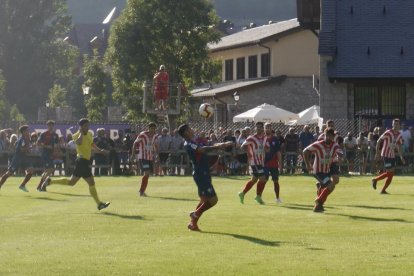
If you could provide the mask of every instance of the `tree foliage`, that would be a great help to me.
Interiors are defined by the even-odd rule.
[[[92,121],[101,121],[105,119],[105,113],[107,106],[107,85],[106,85],[108,76],[105,72],[104,65],[99,55],[96,52],[95,55],[91,57],[85,56],[84,59],[84,66],[83,71],[85,80],[83,85],[90,88],[87,95],[85,95],[85,105],[87,112],[87,117]]]
[[[170,76],[170,82],[177,83],[185,80],[187,87],[191,88],[194,84],[202,81],[202,73],[203,64],[208,63],[207,43],[219,40],[219,34],[215,29],[218,19],[209,0],[186,0],[176,1],[154,0],[130,0],[122,14],[113,25],[110,32],[109,45],[106,55],[106,59],[112,70],[115,99],[125,104],[130,112],[135,113],[141,109],[142,99],[142,85],[144,81],[152,79],[153,75],[160,64],[164,64]]]
[[[8,120],[7,108],[8,106],[7,100],[4,93],[5,83],[1,70],[0,71],[0,121],[3,121]]]
[[[68,106],[67,101],[67,90],[60,85],[59,84],[55,84],[49,91],[49,97],[50,107],[52,108],[63,107]]]
[[[64,86],[68,83],[71,78],[78,54],[76,49],[63,41],[71,26],[71,21],[66,11],[66,0],[0,0],[0,67],[3,71],[6,80],[5,95],[9,102],[16,105],[30,119],[36,118],[38,106],[42,106],[48,96],[48,91],[56,82]]]

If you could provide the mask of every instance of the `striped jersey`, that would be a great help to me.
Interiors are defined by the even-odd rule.
[[[320,141],[317,141],[305,148],[305,150],[312,152],[315,156],[313,167],[313,173],[329,173],[331,165],[336,157],[343,154],[342,150],[337,143],[332,143],[329,145],[326,144],[324,140]]]
[[[267,139],[265,135],[261,136],[255,135],[251,135],[243,142],[242,147],[245,146],[247,147],[247,152],[249,159],[249,164],[252,166],[264,166],[265,156],[265,149],[266,139]]]
[[[317,140],[318,141],[326,140],[325,139],[325,133],[321,133],[323,134],[320,134]],[[335,132],[334,141],[336,143],[338,143],[339,133],[340,132]]]
[[[391,158],[395,158],[395,151],[397,147],[403,144],[403,140],[400,132],[395,132],[391,129],[383,133],[383,134],[379,139],[383,141],[382,149],[381,151],[381,155],[382,157]]]
[[[151,136],[148,131],[144,131],[139,134],[136,139],[134,143],[136,148],[137,148],[138,154],[138,159],[147,160],[154,160],[156,143],[159,136],[160,135],[154,134]]]

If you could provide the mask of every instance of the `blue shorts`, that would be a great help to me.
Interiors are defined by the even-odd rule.
[[[265,175],[264,168],[263,166],[259,165],[252,165],[251,167],[253,176],[258,177],[264,176]]]
[[[273,181],[278,181],[279,177],[279,173],[278,168],[272,168],[264,167],[264,175],[268,181],[270,174],[271,176]]]
[[[338,162],[333,162],[330,167],[329,175],[338,175],[340,174],[339,167],[337,163]]]
[[[387,169],[392,169],[396,167],[396,159],[394,158],[390,158],[384,157],[384,169],[389,170]]]
[[[42,160],[43,166],[45,169],[50,169],[54,167],[54,163],[52,159],[52,158],[49,157],[51,156],[42,156]]]
[[[29,158],[14,158],[13,156],[13,158],[8,169],[9,171],[14,172],[18,171],[19,169],[24,170],[28,169],[29,168],[33,168],[32,162],[31,162]]]
[[[216,193],[212,184],[211,177],[208,172],[208,174],[200,175],[193,175],[193,178],[198,188],[198,195],[201,197],[205,197],[209,198],[217,196],[216,195]]]
[[[314,175],[315,177],[321,185],[321,187],[325,188],[326,187],[331,183],[331,177],[330,173],[317,173]]]

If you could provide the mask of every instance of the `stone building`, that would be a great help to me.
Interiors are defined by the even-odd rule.
[[[192,91],[192,97],[212,103],[216,106],[217,121],[231,121],[233,116],[246,110],[265,103],[271,104],[293,112],[299,112],[311,106],[319,103],[318,91],[313,86],[318,78],[319,66],[319,60],[317,52],[318,42],[317,36],[310,31],[302,29],[296,19],[290,20],[252,28],[224,37],[218,43],[208,45],[211,58],[222,61],[222,81],[218,84],[209,84],[205,87],[198,88]],[[240,96],[236,106],[233,96],[236,92]]]

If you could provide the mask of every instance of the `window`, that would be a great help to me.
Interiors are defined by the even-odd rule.
[[[244,57],[240,58],[237,58],[236,62],[237,70],[237,80],[246,78],[245,77],[245,58]]]
[[[261,55],[261,75],[262,77],[266,77],[270,76],[270,54],[268,53]]]
[[[396,117],[405,118],[406,114],[406,107],[405,103],[406,97],[405,85],[354,85],[354,112],[355,116],[385,118],[392,118]]]
[[[227,60],[225,60],[225,81],[228,81],[233,80],[233,60],[231,59]]]
[[[257,56],[249,56],[248,59],[248,70],[249,68],[248,77],[251,78],[257,78]]]

